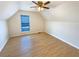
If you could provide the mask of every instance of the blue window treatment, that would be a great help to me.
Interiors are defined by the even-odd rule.
[[[29,20],[29,16],[25,15],[21,15],[21,31],[24,32],[30,31],[30,25]]]

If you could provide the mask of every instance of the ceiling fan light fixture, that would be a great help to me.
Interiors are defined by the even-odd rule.
[[[38,11],[41,11],[45,9],[41,7],[38,7]]]

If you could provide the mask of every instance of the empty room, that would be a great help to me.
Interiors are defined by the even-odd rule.
[[[46,1],[40,0],[42,1],[0,1],[0,57],[79,57],[79,1]]]

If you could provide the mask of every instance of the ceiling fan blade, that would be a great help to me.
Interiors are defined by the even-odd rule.
[[[46,5],[50,3],[50,1],[48,1],[43,4]]]
[[[51,9],[48,7],[43,7],[43,8],[47,9]]]
[[[35,4],[38,5],[35,1],[31,1]]]

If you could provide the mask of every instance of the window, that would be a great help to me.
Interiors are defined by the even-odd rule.
[[[29,20],[29,16],[25,15],[21,15],[21,30],[22,32],[26,32],[30,31],[30,27]]]

